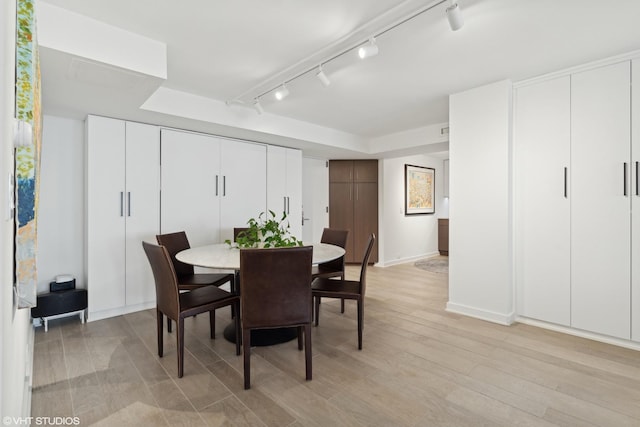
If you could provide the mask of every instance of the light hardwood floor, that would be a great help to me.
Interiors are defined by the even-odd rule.
[[[151,310],[81,325],[76,318],[52,321],[46,334],[41,327],[36,332],[33,383],[32,416],[78,416],[82,425],[131,426],[360,426],[640,426],[640,352],[519,324],[507,327],[444,312],[447,295],[447,275],[420,271],[412,263],[385,268],[369,268],[363,350],[358,352],[354,302],[347,302],[345,315],[339,313],[339,301],[323,300],[319,327],[313,329],[313,381],[304,380],[304,352],[298,352],[296,341],[275,346],[252,349],[252,390],[243,391],[242,356],[235,356],[233,345],[222,338],[222,329],[229,320],[229,309],[219,311],[217,340],[209,340],[207,315],[200,315],[186,324],[185,377],[177,379],[175,337],[165,332],[165,357],[159,359],[156,350],[155,311]],[[359,269],[349,266],[348,277],[356,277]]]

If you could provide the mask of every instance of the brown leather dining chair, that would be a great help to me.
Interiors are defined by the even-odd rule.
[[[313,246],[260,249],[240,249],[240,276],[242,285],[241,296],[241,314],[244,367],[244,389],[250,389],[250,360],[251,330],[290,327],[298,327],[298,349],[302,350],[304,337],[306,380],[312,380],[311,341],[311,271]]]
[[[236,292],[234,279],[235,277],[233,273],[194,273],[194,266],[184,263],[176,259],[176,254],[183,250],[189,249],[190,245],[187,237],[184,231],[178,232],[156,235],[158,244],[164,246],[168,251],[178,279],[178,288],[182,291],[190,291],[205,286],[214,286],[218,287],[228,282],[230,283],[230,289],[232,293]],[[168,320],[167,327],[169,332],[171,332],[171,321]]]
[[[200,313],[209,312],[210,322],[210,338],[215,339],[215,310],[229,305],[239,311],[239,296],[226,291],[215,286],[206,286],[195,289],[189,292],[179,292],[177,276],[168,251],[165,247],[146,242],[141,242],[152,269],[156,290],[157,340],[159,357],[163,357],[163,316],[176,321],[177,325],[176,337],[177,341],[178,377],[183,377],[184,365],[184,319]],[[239,319],[236,315],[236,354],[240,355]]]
[[[321,277],[314,280],[311,286],[315,309],[315,325],[318,326],[319,322],[319,304],[320,298],[330,298],[351,299],[357,301],[358,349],[362,350],[362,336],[364,316],[364,299],[366,287],[366,273],[369,260],[375,241],[375,235],[372,233],[369,237],[368,243],[363,258],[359,280],[340,280],[324,278]]]
[[[345,259],[343,255],[342,257],[312,267],[312,280],[319,277],[327,278],[338,277],[343,281],[345,277]],[[345,249],[346,247],[349,231],[329,228],[324,228],[321,238],[321,243],[326,243],[338,246]],[[341,300],[341,313],[344,313],[344,300]]]

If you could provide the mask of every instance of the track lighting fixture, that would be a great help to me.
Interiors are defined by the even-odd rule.
[[[280,101],[288,96],[290,92],[289,91],[285,84],[283,83],[275,92],[275,98]]]
[[[256,98],[254,101],[253,106],[257,113],[259,114],[263,114],[264,112],[264,110],[259,100],[259,99]]]
[[[371,37],[368,44],[361,46],[358,50],[358,56],[362,59],[363,59],[377,55],[379,50],[377,45],[375,42],[375,38]]]
[[[317,78],[326,88],[332,83],[323,70],[323,66],[347,54],[353,54],[353,50],[357,50],[359,58],[363,59],[377,55],[379,51],[376,41],[376,37],[380,37],[396,28],[433,9],[447,5],[446,14],[448,22],[452,31],[456,31],[464,26],[464,18],[457,0],[434,0],[408,15],[401,18],[377,32],[371,34],[370,38],[365,41],[360,39],[328,57],[323,58],[320,63],[316,62],[319,53],[317,52],[275,76],[260,83],[227,102],[228,105],[235,103],[248,105],[253,98],[253,108],[261,115],[264,111],[258,101],[268,94],[273,94],[277,100],[282,100],[290,94],[286,84],[313,72]],[[349,38],[354,38],[365,30],[361,28],[349,35]],[[281,81],[285,77],[284,83],[276,87],[271,85],[273,80]],[[333,48],[341,45],[342,41],[333,43]],[[302,64],[315,64],[302,69]],[[295,74],[284,75],[295,71]]]
[[[328,87],[331,83],[331,82],[324,72],[321,64],[318,68],[318,73],[317,71],[316,77],[319,79],[323,86]]]
[[[446,12],[447,17],[450,27],[452,31],[456,31],[460,29],[464,24],[464,19],[461,12],[460,8],[455,0],[452,0],[451,6],[447,7]]]

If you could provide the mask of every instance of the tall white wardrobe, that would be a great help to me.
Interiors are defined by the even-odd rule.
[[[89,116],[86,121],[86,216],[85,267],[90,321],[144,309],[155,306],[155,288],[152,273],[142,247],[142,240],[156,242],[155,234],[185,231],[192,247],[220,242],[233,237],[233,228],[246,226],[249,218],[256,218],[269,207],[279,215],[286,209],[292,225],[291,229],[296,237],[301,238],[301,203],[302,159],[300,150],[269,146],[261,143],[238,140],[97,116]]]
[[[519,85],[514,92],[514,112],[515,242],[517,310],[520,316],[623,340],[640,341],[640,193],[639,184],[640,136],[640,87],[633,88],[631,81],[640,81],[640,60],[619,60],[600,63]]]

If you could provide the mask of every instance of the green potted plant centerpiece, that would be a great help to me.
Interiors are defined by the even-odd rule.
[[[286,220],[287,216],[285,211],[280,220],[276,220],[276,214],[270,210],[266,214],[262,211],[257,218],[250,218],[247,223],[249,227],[237,234],[235,245],[239,248],[256,248],[260,247],[264,248],[302,246],[303,242],[291,235],[289,230],[290,224]],[[228,239],[224,241],[232,247],[234,247],[232,241]]]

